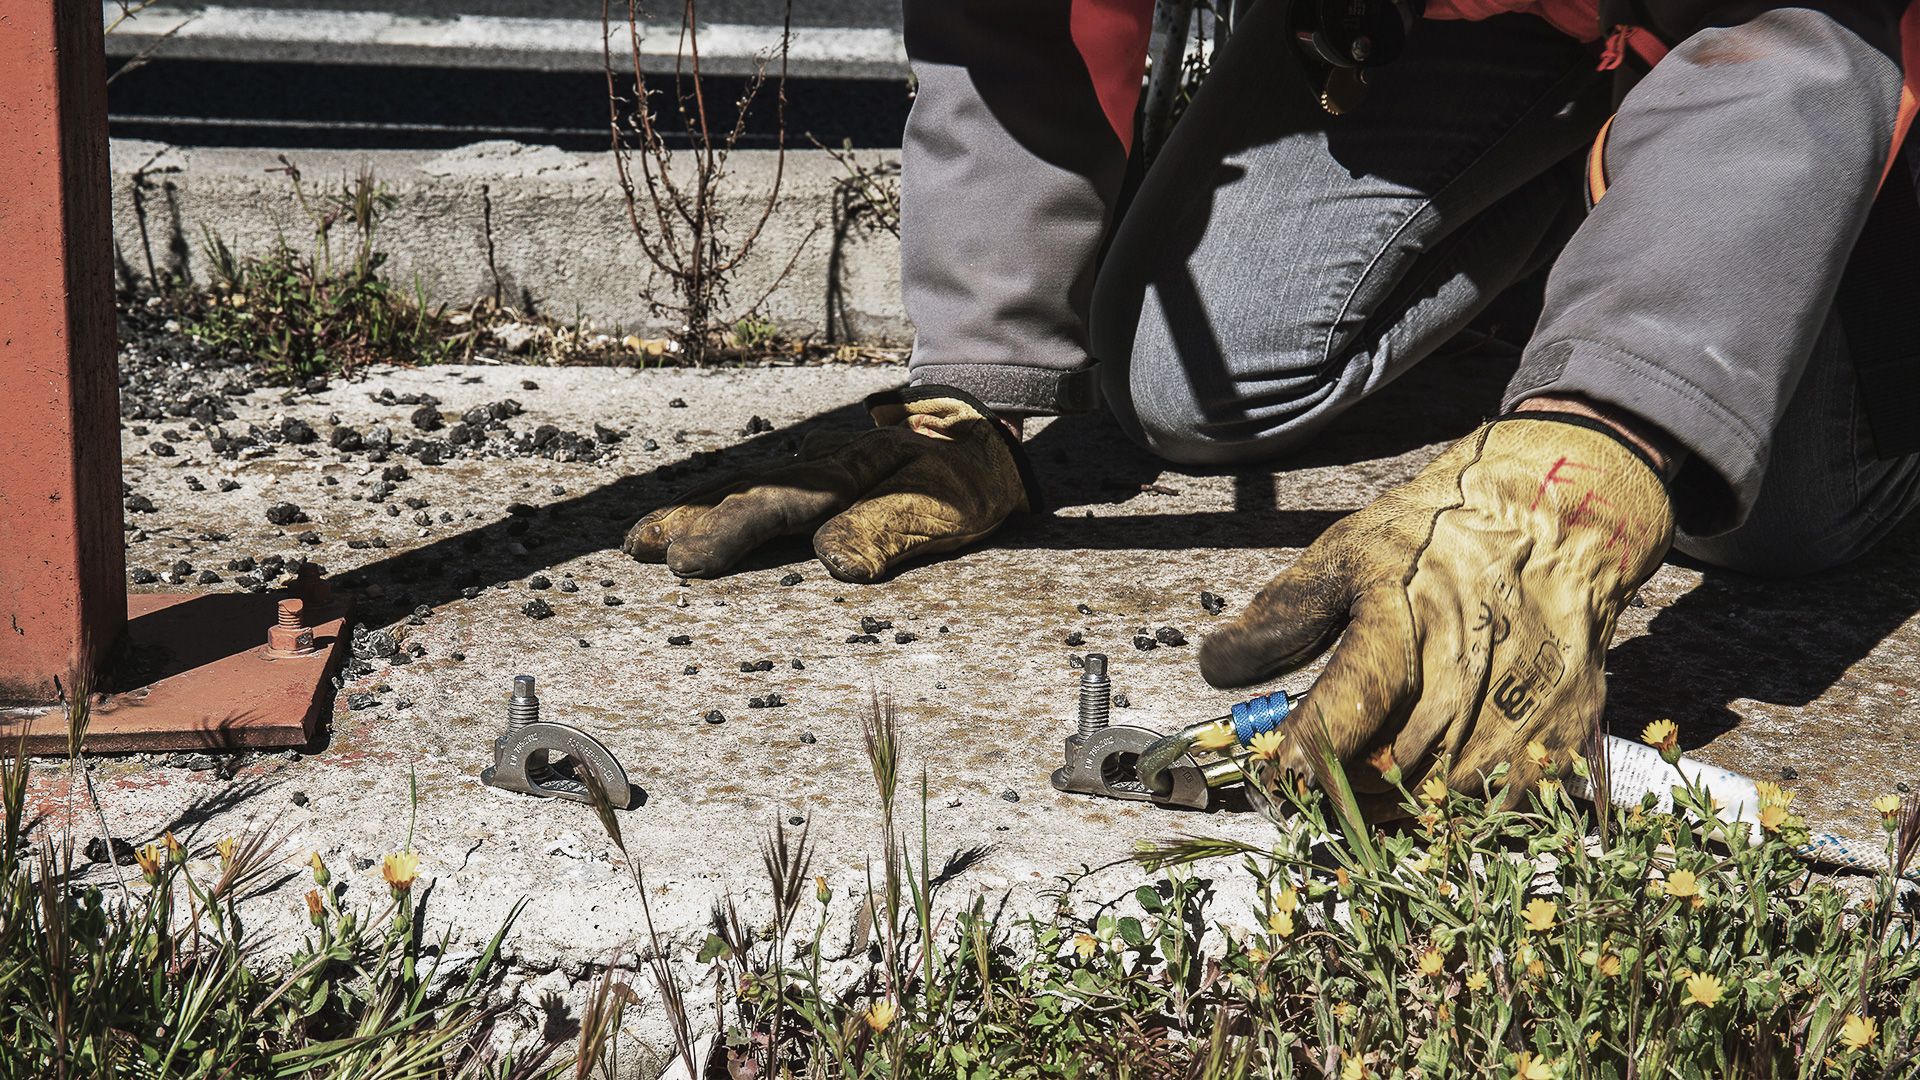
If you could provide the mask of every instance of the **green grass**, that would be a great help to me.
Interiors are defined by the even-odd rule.
[[[1277,825],[1269,846],[1192,836],[1144,845],[1136,860],[1155,880],[1118,898],[1099,871],[1066,879],[1051,909],[1010,919],[995,898],[954,895],[978,851],[936,855],[928,846],[925,779],[901,776],[901,738],[891,708],[876,702],[865,735],[881,820],[863,897],[836,895],[812,871],[812,840],[775,822],[757,867],[733,867],[735,882],[762,876],[771,900],[747,909],[723,896],[690,978],[654,926],[644,874],[628,854],[620,816],[602,805],[599,819],[632,873],[643,922],[618,936],[644,943],[627,961],[653,984],[645,999],[608,970],[585,1004],[578,1041],[514,1061],[487,1050],[503,926],[471,969],[440,979],[406,849],[389,858],[387,896],[354,899],[319,862],[302,863],[263,833],[209,842],[156,837],[141,847],[137,882],[81,882],[71,852],[24,818],[29,764],[17,755],[0,772],[0,1076],[452,1078],[636,1076],[630,1009],[649,999],[693,1076],[706,1076],[702,1032],[718,1025],[722,1074],[737,1077],[1422,1077],[1572,1078],[1819,1077],[1902,1078],[1920,1075],[1920,964],[1912,890],[1898,881],[1920,840],[1920,804],[1881,800],[1890,868],[1877,876],[1827,877],[1793,855],[1807,834],[1787,792],[1764,786],[1765,829],[1719,821],[1705,791],[1679,788],[1671,815],[1644,804],[1593,809],[1551,782],[1481,800],[1427,786],[1400,793],[1408,820],[1392,828],[1364,824],[1341,770],[1323,760],[1319,785],[1287,783],[1254,764],[1254,780]],[[306,939],[269,960],[242,925],[238,905],[291,867],[313,881],[284,895],[310,916]],[[1251,905],[1213,886],[1230,875],[1253,886]],[[851,923],[858,948],[852,961],[827,959]],[[86,735],[83,709],[73,724],[76,754]],[[1142,811],[1146,829],[1175,823]]]
[[[395,284],[385,272],[387,256],[378,245],[378,222],[396,200],[365,171],[333,192],[310,195],[296,167],[282,159],[299,206],[312,225],[311,245],[297,251],[282,236],[265,256],[237,257],[219,237],[209,234],[203,239],[211,286],[202,292],[174,291],[179,317],[191,335],[216,351],[237,351],[253,359],[270,379],[298,383],[314,376],[352,373],[373,362],[415,365],[443,362],[461,355],[471,336],[456,328],[443,310],[428,304],[417,283],[410,289]]]

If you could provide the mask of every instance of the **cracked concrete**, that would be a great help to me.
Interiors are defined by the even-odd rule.
[[[129,545],[129,566],[219,566],[237,556],[306,553],[361,596],[360,618],[423,648],[420,658],[348,680],[321,742],[301,754],[253,758],[231,779],[136,757],[98,765],[110,820],[132,840],[180,821],[202,842],[267,822],[284,833],[290,868],[317,849],[364,903],[384,895],[376,859],[412,837],[431,887],[429,919],[464,943],[483,940],[518,898],[530,901],[509,948],[527,1025],[544,990],[581,991],[580,978],[641,938],[638,900],[588,808],[496,792],[478,783],[515,673],[538,675],[547,718],[582,725],[604,739],[648,798],[620,819],[672,949],[689,959],[721,894],[759,895],[758,842],[775,819],[806,824],[819,844],[816,867],[842,895],[861,892],[879,818],[859,731],[872,692],[892,695],[907,753],[903,788],[927,779],[929,845],[934,854],[985,849],[954,886],[1040,910],[1063,873],[1123,858],[1138,838],[1210,832],[1259,842],[1269,829],[1254,812],[1184,813],[1058,794],[1047,783],[1073,712],[1071,654],[1103,650],[1129,703],[1115,719],[1158,726],[1217,714],[1236,696],[1206,688],[1194,666],[1196,643],[1332,521],[1411,473],[1493,406],[1508,363],[1450,357],[1428,363],[1277,473],[1183,473],[1139,453],[1104,419],[1082,416],[1039,425],[1029,449],[1055,507],[976,549],[866,588],[829,579],[800,540],[776,547],[723,580],[683,582],[617,552],[629,523],[687,486],[785,450],[811,429],[861,423],[860,397],[904,378],[897,366],[697,371],[464,367],[384,371],[285,401],[262,391],[236,404],[243,423],[302,417],[322,440],[222,461],[191,431],[172,457],[149,456],[150,438],[126,435],[126,479],[157,508],[129,518],[147,537]],[[1877,848],[1881,831],[1866,800],[1906,779],[1920,754],[1920,727],[1908,722],[1920,659],[1920,529],[1906,527],[1856,566],[1796,582],[1761,582],[1675,562],[1663,567],[1624,616],[1611,658],[1611,723],[1625,733],[1669,715],[1701,758],[1794,787],[1810,823]],[[370,400],[377,389],[435,394],[446,414],[511,396],[526,407],[512,427],[612,425],[628,433],[600,463],[511,458],[416,465],[390,498],[423,498],[428,525],[366,500],[383,466],[325,448],[331,424],[406,426],[414,407]],[[303,873],[247,903],[258,932],[289,939],[304,930]],[[1137,628],[1177,627],[1195,645],[1135,650]],[[1096,876],[1086,896],[1119,896],[1142,876],[1125,866]],[[313,521],[284,528],[267,523],[268,505],[296,503]],[[892,622],[877,644],[848,644],[864,617]],[[58,770],[41,772],[40,808],[62,805]],[[1201,608],[1202,589],[1227,599],[1219,617]],[[536,596],[553,607],[548,619],[521,614]],[[408,820],[409,778],[418,777],[417,822]],[[642,1009],[640,1025],[658,1036],[657,1010]],[[756,415],[773,430],[743,435]],[[774,692],[784,707],[749,707]]]

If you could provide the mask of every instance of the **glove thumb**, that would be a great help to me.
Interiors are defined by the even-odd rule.
[[[1341,536],[1346,531],[1337,526],[1307,549],[1295,563],[1265,586],[1242,613],[1203,642],[1199,655],[1200,672],[1210,685],[1225,688],[1252,684],[1301,666],[1327,649],[1345,624],[1357,592],[1345,564]]]

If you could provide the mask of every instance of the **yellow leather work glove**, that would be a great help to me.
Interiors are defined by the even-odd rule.
[[[644,516],[629,530],[622,549],[642,562],[662,562],[681,577],[707,577],[724,573],[751,551],[776,538],[811,531],[815,553],[834,578],[855,583],[871,583],[908,558],[954,550],[992,533],[1013,513],[1038,507],[1037,490],[1017,438],[973,397],[948,387],[919,386],[872,395],[865,403],[877,427],[860,433],[828,433],[808,438],[793,462],[725,481]]]
[[[1281,769],[1309,776],[1318,732],[1326,732],[1357,793],[1380,796],[1392,790],[1370,762],[1384,747],[1413,788],[1444,759],[1448,786],[1472,794],[1484,793],[1484,778],[1500,763],[1510,761],[1509,792],[1526,791],[1544,769],[1526,749],[1536,741],[1552,754],[1547,768],[1558,772],[1584,744],[1604,705],[1603,659],[1622,606],[1662,560],[1672,538],[1672,512],[1664,485],[1648,461],[1593,420],[1511,418],[1489,423],[1453,445],[1411,480],[1332,526],[1225,627],[1205,640],[1199,657],[1203,676],[1216,687],[1246,685],[1304,665],[1346,630],[1304,706],[1286,721]]]

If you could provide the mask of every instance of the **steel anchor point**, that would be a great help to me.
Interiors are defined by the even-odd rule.
[[[608,803],[616,809],[633,809],[644,794],[629,781],[621,765],[601,742],[577,727],[539,719],[540,708],[533,676],[516,675],[505,733],[494,740],[494,763],[480,774],[482,782],[493,787],[541,797],[557,798],[591,805],[595,801],[587,779],[596,779]]]

